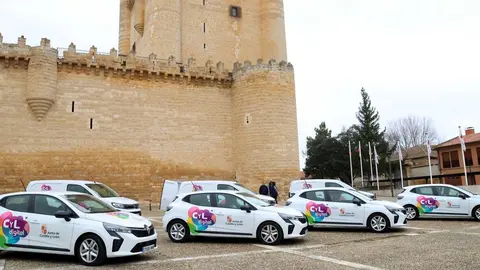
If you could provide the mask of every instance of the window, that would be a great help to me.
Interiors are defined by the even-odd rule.
[[[300,197],[310,200],[319,201],[326,201],[325,196],[325,195],[324,191],[308,191],[301,194]]]
[[[94,128],[93,127],[93,118],[90,118],[90,129]]]
[[[203,5],[205,5],[205,0],[203,0]]]
[[[197,194],[189,195],[182,200],[191,204],[199,206],[210,207],[212,206],[209,193],[203,193],[201,194]]]
[[[75,103],[76,102],[72,101],[72,108],[71,109],[73,113],[75,109]]]
[[[325,185],[325,187],[338,187],[343,188],[343,186],[337,183],[331,182],[326,182]]]
[[[224,208],[236,209],[240,209],[242,206],[246,206],[249,204],[248,203],[236,196],[229,194],[215,194],[215,198],[217,207]]]
[[[467,149],[465,152],[465,160],[466,166],[473,166],[473,159],[471,149]]]
[[[101,197],[106,198],[115,197],[119,197],[120,195],[115,191],[107,186],[106,186],[102,184],[87,184],[85,185],[94,191]]]
[[[352,203],[355,198],[356,197],[347,192],[338,190],[328,190],[329,199],[331,199],[328,201],[343,203]]]
[[[476,148],[477,158],[477,165],[480,165],[480,148]]]
[[[241,17],[241,8],[237,6],[230,6],[230,16],[233,17],[237,17],[237,18]]]
[[[205,34],[206,30],[206,23],[203,23],[203,31]]]
[[[102,213],[117,212],[117,210],[110,205],[94,197],[88,196],[83,194],[80,194],[76,195],[66,195],[64,196],[69,202],[73,204],[73,206],[84,213]]]
[[[443,152],[442,155],[442,162],[443,168],[453,168],[460,167],[460,165],[458,151],[452,151],[450,152]]]
[[[76,192],[84,193],[87,194],[91,195],[91,193],[86,190],[86,189],[79,185],[70,184],[68,185],[67,186],[67,191]]]
[[[5,208],[14,211],[24,212],[28,212],[30,199],[32,197],[29,195],[17,195],[15,196],[7,197],[5,201]]]
[[[238,190],[233,187],[229,185],[223,184],[218,184],[217,187],[218,190],[231,190],[236,191]]]
[[[65,211],[68,209],[66,205],[64,203],[57,199],[53,197],[44,195],[36,195],[35,198],[34,209],[34,213],[39,214],[46,215],[50,215],[54,216],[56,212],[61,211]]]
[[[438,196],[459,197],[458,196],[462,193],[457,190],[449,187],[439,186],[438,185],[437,190]]]
[[[412,189],[411,193],[412,192],[417,194],[426,195],[434,195],[433,188],[431,187],[419,187]]]

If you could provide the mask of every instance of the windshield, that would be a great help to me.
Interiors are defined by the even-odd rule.
[[[354,192],[357,197],[365,201],[374,201],[373,199],[355,190]]]
[[[251,194],[246,192],[241,192],[243,193],[237,193],[237,194],[242,196],[249,202],[256,206],[265,207],[271,206],[270,204],[260,199],[254,195]]]
[[[77,195],[65,195],[64,197],[76,208],[84,213],[100,213],[117,212],[117,210],[111,206],[96,198],[92,196],[84,194]]]
[[[472,192],[464,189],[458,186],[455,186],[455,188],[462,190],[464,193],[474,195],[479,195],[477,194]]]
[[[239,191],[255,195],[256,193],[247,188],[239,183],[234,183],[235,187],[236,185],[237,187],[239,190]]]
[[[119,197],[119,194],[112,189],[102,184],[87,184],[87,186],[96,192],[100,197],[104,198],[115,197]]]

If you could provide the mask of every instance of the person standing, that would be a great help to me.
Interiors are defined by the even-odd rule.
[[[277,201],[278,195],[278,191],[276,185],[276,183],[272,181],[269,184],[269,193],[270,193],[269,195],[274,198],[276,203],[278,203],[278,199]]]
[[[262,184],[259,189],[259,194],[268,196],[269,193],[269,189],[265,183],[262,183]]]

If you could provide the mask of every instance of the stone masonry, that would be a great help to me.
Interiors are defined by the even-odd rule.
[[[249,30],[260,40],[258,44],[244,44],[241,64],[232,52],[238,44],[231,43],[232,34],[239,32],[217,31],[218,47],[206,55],[199,52],[199,60],[189,55],[197,41],[183,38],[180,44],[175,38],[178,34],[154,22],[166,16],[185,26],[185,14],[202,14],[198,18],[209,15],[211,21],[222,9],[228,14],[228,1],[206,0],[205,12],[193,1],[172,1],[145,0],[141,1],[121,0],[119,47],[121,54],[114,48],[108,53],[101,53],[93,46],[88,51],[78,51],[73,43],[67,49],[51,48],[49,39],[43,38],[38,46],[29,46],[22,35],[15,44],[5,44],[0,33],[0,193],[19,191],[33,179],[84,179],[101,181],[111,186],[125,196],[142,201],[159,202],[164,179],[215,179],[236,180],[257,191],[262,181],[276,180],[283,198],[287,195],[289,182],[298,177],[299,168],[296,105],[293,66],[285,61],[284,32],[278,24],[278,17],[267,16],[263,8],[276,11],[283,23],[281,1],[269,1],[244,4],[241,17],[231,20],[277,18],[255,26],[244,22],[243,38],[254,40],[246,35]],[[258,59],[253,65],[248,58],[255,59],[255,55],[271,55],[266,61]],[[164,2],[181,8],[181,12],[161,7]],[[267,30],[280,27],[266,41],[263,37]],[[134,31],[137,36],[136,50],[130,50]],[[180,33],[194,39],[185,27]],[[145,38],[149,30],[158,34]],[[224,15],[218,15],[221,23],[226,20]],[[224,63],[230,63],[233,68],[229,71]],[[158,41],[160,36],[169,42]],[[223,56],[224,60],[212,61]]]

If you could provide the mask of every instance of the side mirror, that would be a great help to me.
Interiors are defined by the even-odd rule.
[[[465,200],[467,197],[465,194],[461,193],[460,195],[459,193],[459,197]]]
[[[245,212],[250,213],[251,211],[250,207],[248,206],[241,206],[240,210],[247,211]]]
[[[361,206],[361,202],[358,198],[354,198],[352,202],[352,203],[357,205],[360,206]]]
[[[55,217],[58,218],[64,218],[67,222],[71,220],[72,214],[70,212],[66,211],[59,211],[55,213]]]

